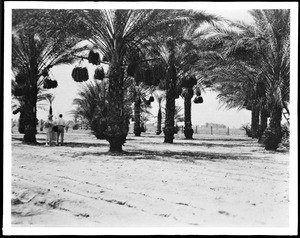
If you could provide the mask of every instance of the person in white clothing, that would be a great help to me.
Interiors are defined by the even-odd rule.
[[[48,114],[48,119],[44,124],[44,126],[46,130],[46,144],[44,145],[48,146],[51,146],[52,136],[52,128],[54,124],[53,119],[52,121],[53,116],[50,114],[49,116]]]
[[[56,124],[58,126],[57,137],[56,145],[59,145],[59,137],[61,137],[61,141],[60,145],[63,145],[64,139],[64,128],[66,125],[66,123],[64,119],[63,120],[63,116],[64,115],[60,114]]]

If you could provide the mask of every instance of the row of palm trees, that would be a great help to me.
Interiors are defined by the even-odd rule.
[[[255,24],[249,25],[242,22],[231,22],[228,29],[217,27],[214,36],[220,45],[225,49],[222,54],[224,58],[218,65],[208,72],[207,81],[213,83],[213,87],[219,94],[219,99],[227,104],[228,108],[236,107],[250,109],[252,113],[251,126],[252,138],[258,138],[260,142],[264,143],[266,149],[271,150],[276,150],[282,138],[281,122],[284,109],[288,112],[290,79],[290,14],[289,10],[251,10],[250,13],[255,21]]]
[[[72,63],[80,58],[86,57],[91,50],[99,52],[102,57],[93,64],[108,64],[108,70],[105,76],[107,83],[105,102],[99,96],[95,96],[94,107],[102,111],[101,120],[93,115],[86,115],[94,126],[103,126],[103,134],[98,136],[106,139],[110,145],[110,151],[122,151],[122,146],[125,142],[129,127],[129,120],[132,116],[128,102],[134,100],[136,120],[138,120],[145,92],[158,87],[166,92],[166,109],[164,133],[166,143],[173,143],[174,132],[175,99],[182,95],[185,101],[185,126],[184,130],[186,137],[191,139],[193,134],[191,122],[191,100],[195,93],[199,97],[200,88],[209,87],[219,92],[219,97],[231,107],[243,108],[250,105],[253,114],[252,127],[253,132],[257,131],[254,118],[261,113],[261,118],[266,117],[267,112],[270,112],[270,122],[267,130],[265,121],[260,124],[260,135],[265,130],[266,149],[276,149],[281,139],[280,125],[283,106],[287,108],[288,99],[289,65],[289,12],[285,10],[256,10],[251,12],[255,20],[254,25],[232,22],[226,27],[215,24],[222,19],[202,12],[187,10],[104,10],[97,9],[93,10],[13,10],[13,71],[16,79],[20,73],[25,72],[29,89],[19,94],[26,107],[27,117],[24,139],[25,142],[35,142],[36,102],[42,86],[49,78],[48,72],[53,66],[63,63]],[[264,92],[259,95],[255,90],[258,81],[264,85]],[[92,49],[86,45],[78,47],[78,43],[86,40],[92,44]],[[87,102],[78,102],[79,110]],[[210,23],[213,27],[204,27],[203,23]],[[138,126],[134,133],[140,134]],[[149,87],[141,87],[141,84]],[[26,87],[21,85],[22,90]]]

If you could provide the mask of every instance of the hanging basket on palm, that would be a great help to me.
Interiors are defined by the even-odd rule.
[[[194,102],[195,104],[199,104],[203,103],[203,99],[202,96],[197,96],[196,98],[195,96]]]
[[[73,78],[75,82],[80,82],[87,81],[89,78],[88,71],[86,67],[80,67],[76,66],[73,70],[72,73],[72,78]]]
[[[88,62],[93,64],[94,65],[99,65],[100,63],[100,56],[98,52],[94,52],[93,50],[90,50],[88,57]]]
[[[105,73],[103,68],[101,67],[99,67],[95,69],[94,75],[94,79],[101,80],[103,80],[105,77]]]
[[[58,84],[56,80],[52,80],[48,78],[45,78],[44,80],[43,87],[46,89],[50,89],[55,88],[59,85]]]

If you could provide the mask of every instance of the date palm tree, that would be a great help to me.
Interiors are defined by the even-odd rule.
[[[182,88],[186,88],[188,93],[184,93],[184,97],[186,102],[186,117],[187,123],[185,123],[186,127],[186,134],[187,138],[191,138],[193,134],[191,120],[191,99],[193,95],[193,90],[191,90],[197,82],[196,76],[199,72],[199,67],[195,67],[205,58],[215,58],[218,54],[215,52],[209,52],[202,48],[198,47],[197,43],[199,36],[204,33],[201,31],[197,33],[199,25],[189,27],[186,29],[177,30],[176,36],[172,37],[162,38],[158,45],[156,41],[156,51],[160,55],[166,71],[164,83],[160,87],[166,91],[166,113],[164,135],[165,133],[165,143],[173,143],[174,135],[174,123],[175,103],[175,99],[178,98],[182,91]],[[211,16],[204,21],[211,22],[218,19],[212,16]],[[195,79],[193,84],[190,83],[184,84],[184,81],[190,80],[191,78]],[[199,22],[203,24],[203,21]]]
[[[290,70],[290,10],[280,9],[282,10],[254,10],[250,11],[256,22],[257,28],[259,30],[257,34],[261,35],[263,38],[261,50],[262,65],[261,70],[263,79],[266,81],[267,90],[266,95],[270,110],[270,122],[265,134],[265,149],[270,150],[276,150],[278,147],[282,139],[282,133],[281,124],[283,109],[287,109],[287,105],[289,102],[289,92]]]
[[[183,113],[181,112],[185,109],[184,108],[178,105],[175,105],[174,122],[174,133],[175,135],[178,131],[179,130],[178,125],[179,122],[183,122],[185,121],[185,117]],[[166,107],[163,106],[162,109],[162,118],[165,118],[166,114]]]
[[[248,67],[253,69],[257,82],[262,81],[265,87],[265,95],[264,108],[270,109],[270,123],[264,134],[264,138],[265,149],[270,150],[277,150],[282,137],[281,128],[281,124],[283,109],[288,110],[289,97],[290,63],[290,11],[284,9],[280,10],[251,10],[250,13],[256,22],[252,25],[246,24],[242,22],[234,22],[230,25],[239,31],[232,31],[220,30],[221,34],[229,39],[226,54],[246,63]]]
[[[95,135],[97,139],[105,139],[105,135],[104,133],[107,127],[107,115],[109,110],[108,99],[108,89],[109,83],[107,79],[100,81],[90,82],[81,84],[81,86],[77,97],[73,101],[73,105],[77,107],[69,112],[76,118],[80,118],[85,121],[91,129],[93,134]],[[124,105],[126,118],[130,118],[132,115],[131,108],[132,100],[132,93],[130,93],[132,82],[128,77],[125,83],[126,89],[124,94],[125,98]]]
[[[26,104],[24,95],[21,95],[15,96],[14,93],[18,87],[18,85],[15,80],[14,78],[12,81],[12,113],[15,115],[19,113],[19,124],[18,122],[19,128],[19,133],[24,134],[25,132],[26,122],[27,124],[25,107]],[[45,106],[44,101],[45,101],[49,100],[47,99],[53,96],[53,94],[47,92],[44,88],[40,88],[38,92],[37,99],[37,108],[42,109],[40,110],[45,110]]]
[[[74,59],[71,52],[82,51],[82,49],[72,48],[80,40],[74,37],[68,37],[67,33],[69,29],[68,24],[64,21],[66,16],[62,10],[44,10],[12,9],[12,24],[13,28],[12,33],[12,70],[16,76],[17,88],[13,93],[15,95],[23,96],[23,114],[25,126],[23,142],[27,142],[36,143],[36,128],[37,120],[36,116],[37,106],[37,97],[40,91],[43,87],[48,88],[53,88],[57,86],[57,82],[49,79],[49,71],[53,66],[66,63],[72,63]]]
[[[108,114],[108,125],[105,133],[106,138],[110,145],[110,151],[122,151],[122,146],[125,142],[128,131],[128,120],[125,119],[124,108],[124,79],[125,59],[130,49],[134,48],[143,49],[147,48],[144,41],[152,37],[163,33],[167,35],[171,34],[174,35],[175,31],[187,25],[211,20],[212,17],[201,12],[196,12],[188,10],[124,10],[81,10],[75,11],[83,20],[90,32],[89,39],[100,52],[107,57],[104,58],[109,61],[109,71],[108,75],[109,81],[109,95],[108,100],[110,107]],[[170,73],[174,68],[173,64],[171,59],[170,64],[169,79],[174,79],[174,73]],[[169,97],[167,101],[174,100]]]
[[[257,138],[257,136],[259,125],[259,115],[260,109],[259,98],[256,97],[256,93],[255,88],[257,79],[257,75],[255,71],[251,68],[247,67],[243,62],[235,61],[231,61],[221,64],[209,72],[209,76],[205,76],[207,81],[213,82],[212,89],[218,93],[217,97],[220,101],[227,109],[234,108],[251,110],[251,130],[253,138]]]
[[[165,99],[165,95],[166,97],[165,91],[159,90],[158,90],[153,93],[153,94],[158,104],[157,122],[157,124],[156,135],[160,135],[162,131],[162,103]]]
[[[176,86],[176,90],[181,91],[181,95],[184,100],[185,122],[184,132],[186,139],[192,139],[193,133],[191,115],[191,109],[192,105],[191,100],[194,95],[194,89],[198,89],[197,92],[202,92],[200,91],[201,85],[201,75],[205,65],[209,65],[211,67],[219,61],[222,55],[217,50],[209,48],[208,42],[206,39],[206,34],[210,33],[205,29],[197,29],[189,28],[183,32],[182,39],[178,38],[176,42],[175,58],[174,61],[176,69],[176,75],[177,79]]]
[[[149,98],[152,92],[151,88],[142,83],[140,84],[135,86],[134,89],[134,132],[135,136],[140,136],[142,131],[143,131],[141,117],[142,119],[142,115],[149,114],[149,110],[151,106],[151,101],[150,103]]]

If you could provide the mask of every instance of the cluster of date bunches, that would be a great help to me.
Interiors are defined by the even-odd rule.
[[[196,96],[194,100],[195,105],[196,104],[200,104],[203,103],[203,99],[202,96]]]
[[[148,100],[147,98],[145,101],[145,104],[150,106],[153,101],[154,103],[154,97],[152,96],[150,96]]]
[[[43,76],[44,77],[43,88],[48,89],[56,88],[58,85],[57,81],[55,80],[50,79],[49,76],[49,70],[51,67],[52,66],[47,66],[49,67],[44,68],[41,74],[41,76]]]
[[[72,71],[72,78],[73,78],[75,82],[83,82],[88,80],[89,78],[89,76],[88,69],[85,67],[76,66]],[[88,58],[88,62],[94,65],[98,65],[101,63],[100,59],[100,55],[98,52],[94,52],[94,50],[90,50],[89,53]],[[105,76],[104,68],[100,67],[95,68],[94,79],[101,80],[103,80]]]
[[[48,77],[45,77],[44,81],[43,86],[45,89],[49,89],[56,88],[58,84],[56,80],[52,80]]]
[[[181,87],[183,87],[182,94],[183,97],[188,97],[190,94],[190,97],[192,97],[194,92],[193,87],[197,84],[197,80],[195,76],[191,76],[191,77],[184,79],[181,84]],[[201,91],[200,88],[196,88],[195,91],[196,97],[194,98],[194,102],[195,104],[199,104],[203,103],[203,99],[201,95]]]
[[[89,77],[88,71],[86,67],[82,67],[76,66],[72,71],[72,78],[73,78],[75,82],[81,82],[86,81],[90,78]]]
[[[94,52],[93,50],[90,50],[88,57],[88,62],[94,65],[99,65],[100,63],[100,56],[98,52]]]
[[[154,103],[154,97],[152,96],[150,96],[149,99],[143,99],[143,101],[145,104],[146,105],[150,106],[153,101]],[[140,104],[142,103],[142,100],[140,99],[138,99]],[[133,119],[134,121],[134,116]]]
[[[135,78],[136,83],[138,84],[142,81],[145,85],[152,86],[159,86],[160,82],[164,79],[165,75],[165,70],[162,66],[157,64],[157,65],[152,66],[142,67],[135,62],[128,64],[127,71],[127,75]]]
[[[103,68],[101,67],[97,67],[95,70],[94,75],[94,79],[99,80],[103,80],[105,77],[105,73]]]
[[[200,88],[196,88],[195,92],[196,96],[194,99],[194,103],[196,104],[200,104],[203,103],[203,99],[201,95],[201,91]]]
[[[192,77],[186,78],[184,79],[181,84],[181,87],[186,88],[193,88],[193,86],[197,84],[197,80],[195,76],[190,76]]]

